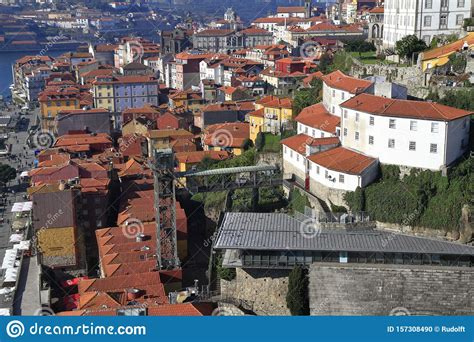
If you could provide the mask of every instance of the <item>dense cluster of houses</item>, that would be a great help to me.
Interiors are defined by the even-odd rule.
[[[324,75],[317,69],[322,52],[331,54],[342,46],[337,36],[361,36],[363,30],[357,25],[337,25],[325,16],[312,16],[311,0],[302,7],[280,7],[276,15],[255,20],[250,28],[245,28],[232,11],[227,11],[224,20],[213,22],[204,30],[191,34],[190,28],[179,28],[162,34],[160,45],[138,37],[124,37],[115,44],[91,44],[55,58],[47,56],[24,56],[13,65],[15,101],[40,109],[40,130],[33,135],[50,135],[52,143],[46,146],[32,140],[38,150],[35,168],[29,172],[30,186],[28,193],[33,202],[33,223],[42,264],[60,284],[68,279],[74,286],[55,308],[63,315],[143,315],[209,315],[212,308],[207,304],[185,303],[171,304],[167,294],[182,287],[184,270],[157,270],[157,207],[153,173],[149,165],[156,149],[171,149],[175,155],[175,170],[182,172],[192,170],[205,159],[220,161],[239,156],[263,135],[280,136],[296,127],[295,135],[282,140],[282,160],[284,175],[317,197],[344,206],[343,193],[368,185],[379,176],[379,164],[391,164],[409,168],[444,170],[464,153],[468,147],[470,125],[469,112],[430,102],[408,100],[406,88],[379,78],[358,79],[337,71]],[[293,95],[299,90],[310,87],[315,80],[322,80],[322,102],[305,108],[295,116]],[[184,209],[176,203],[176,216],[178,256],[182,261],[188,258],[188,224]],[[317,48],[313,54],[294,53],[300,45],[309,39]],[[98,277],[89,279],[90,266],[98,261],[99,265]]]

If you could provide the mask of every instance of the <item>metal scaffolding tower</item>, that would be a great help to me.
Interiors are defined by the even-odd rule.
[[[157,149],[155,155],[153,168],[154,174],[154,183],[156,216],[157,228],[157,269],[174,269],[179,268],[180,264],[177,251],[176,205],[175,192],[174,161],[174,152],[170,149]]]

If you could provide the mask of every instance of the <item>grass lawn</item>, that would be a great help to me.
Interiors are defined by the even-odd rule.
[[[370,51],[368,52],[364,52],[360,54],[357,52],[350,52],[350,55],[355,58],[360,60],[362,63],[367,64],[375,64],[381,62],[381,60],[379,60],[376,58],[376,54],[374,51]]]
[[[271,134],[272,133],[265,133],[264,136],[264,141],[262,151],[265,152],[280,152],[281,148],[281,144],[280,143],[281,139],[280,136]]]

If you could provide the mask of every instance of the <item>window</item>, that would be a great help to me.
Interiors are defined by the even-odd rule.
[[[447,14],[443,14],[441,15],[440,16],[440,27],[447,26]]]
[[[465,0],[457,0],[457,5],[458,9],[460,7],[464,7],[465,5]]]
[[[344,100],[345,98],[345,93],[343,92],[341,92],[341,99]]]
[[[288,152],[288,150],[286,146],[284,146],[284,154],[287,154]]]
[[[409,150],[412,151],[416,151],[416,142],[410,141],[409,144]]]
[[[464,16],[461,14],[460,14],[456,16],[456,25],[463,25]]]
[[[358,142],[359,138],[359,132],[355,132],[355,140],[357,140]]]
[[[291,159],[293,156],[293,152],[294,151],[290,150],[290,155]]]
[[[346,136],[347,136],[348,133],[347,128],[344,128],[344,131],[343,135]]]
[[[299,162],[299,154],[297,154],[296,157],[297,162]]]
[[[344,175],[340,174],[339,177],[339,183],[344,183]]]
[[[431,133],[438,133],[439,131],[439,124],[437,123],[431,123]]]
[[[358,113],[356,113],[355,120],[357,122],[359,122],[360,114]]]
[[[463,128],[464,130],[467,126],[468,119],[465,119],[463,122]]]
[[[332,97],[335,97],[335,91],[333,88],[332,93]]]
[[[430,144],[430,153],[432,153],[436,154],[437,152],[437,144]]]
[[[425,16],[424,19],[424,24],[423,22],[424,27],[430,27],[431,25],[431,16]]]
[[[389,139],[388,142],[388,148],[395,148],[395,140],[393,139]]]
[[[369,121],[369,125],[373,126],[374,124],[374,117],[372,116],[370,116]]]
[[[332,111],[333,115],[335,112],[335,108],[336,107],[332,106]]]
[[[426,0],[425,3],[425,9],[431,9],[432,7],[432,0]]]
[[[369,136],[369,145],[373,145],[374,143],[374,137],[373,136]]]
[[[343,117],[346,118],[347,118],[347,111],[345,108],[343,112]]]
[[[313,129],[312,132],[312,136],[315,137],[316,133],[315,129]]]
[[[410,121],[410,130],[413,131],[417,131],[417,121]]]
[[[319,174],[320,173],[320,169],[319,166],[316,166],[316,174]]]
[[[448,6],[448,0],[441,0],[441,7],[444,8]]]
[[[321,138],[324,138],[324,132],[321,132],[321,136],[320,134]]]
[[[325,178],[329,178],[328,170],[326,170],[325,173]]]
[[[305,127],[305,134],[308,134],[308,127]]]
[[[389,128],[394,129],[396,128],[396,120],[394,119],[390,119],[389,122]]]

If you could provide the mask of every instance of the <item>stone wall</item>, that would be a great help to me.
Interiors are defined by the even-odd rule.
[[[325,186],[318,182],[310,178],[310,192],[315,196],[319,198],[325,202],[330,208],[330,201],[335,205],[347,207],[347,205],[344,199],[344,195],[347,191],[337,189],[333,189]]]
[[[315,263],[310,267],[309,291],[311,315],[387,315],[408,312],[413,315],[474,315],[474,269],[470,268],[396,265],[372,265]]]
[[[395,65],[373,64],[364,64],[353,57],[354,62],[352,66],[351,74],[356,77],[361,78],[374,75],[386,77],[386,80],[406,86],[408,90],[408,95],[420,98],[426,98],[429,93],[429,88],[425,86],[425,75],[419,66],[403,67],[399,67]]]
[[[221,280],[221,293],[223,297],[229,297],[241,302],[245,309],[251,310],[258,315],[291,315],[286,306],[286,297],[288,286],[288,280],[289,270],[243,269],[237,267],[235,280],[229,281]]]

